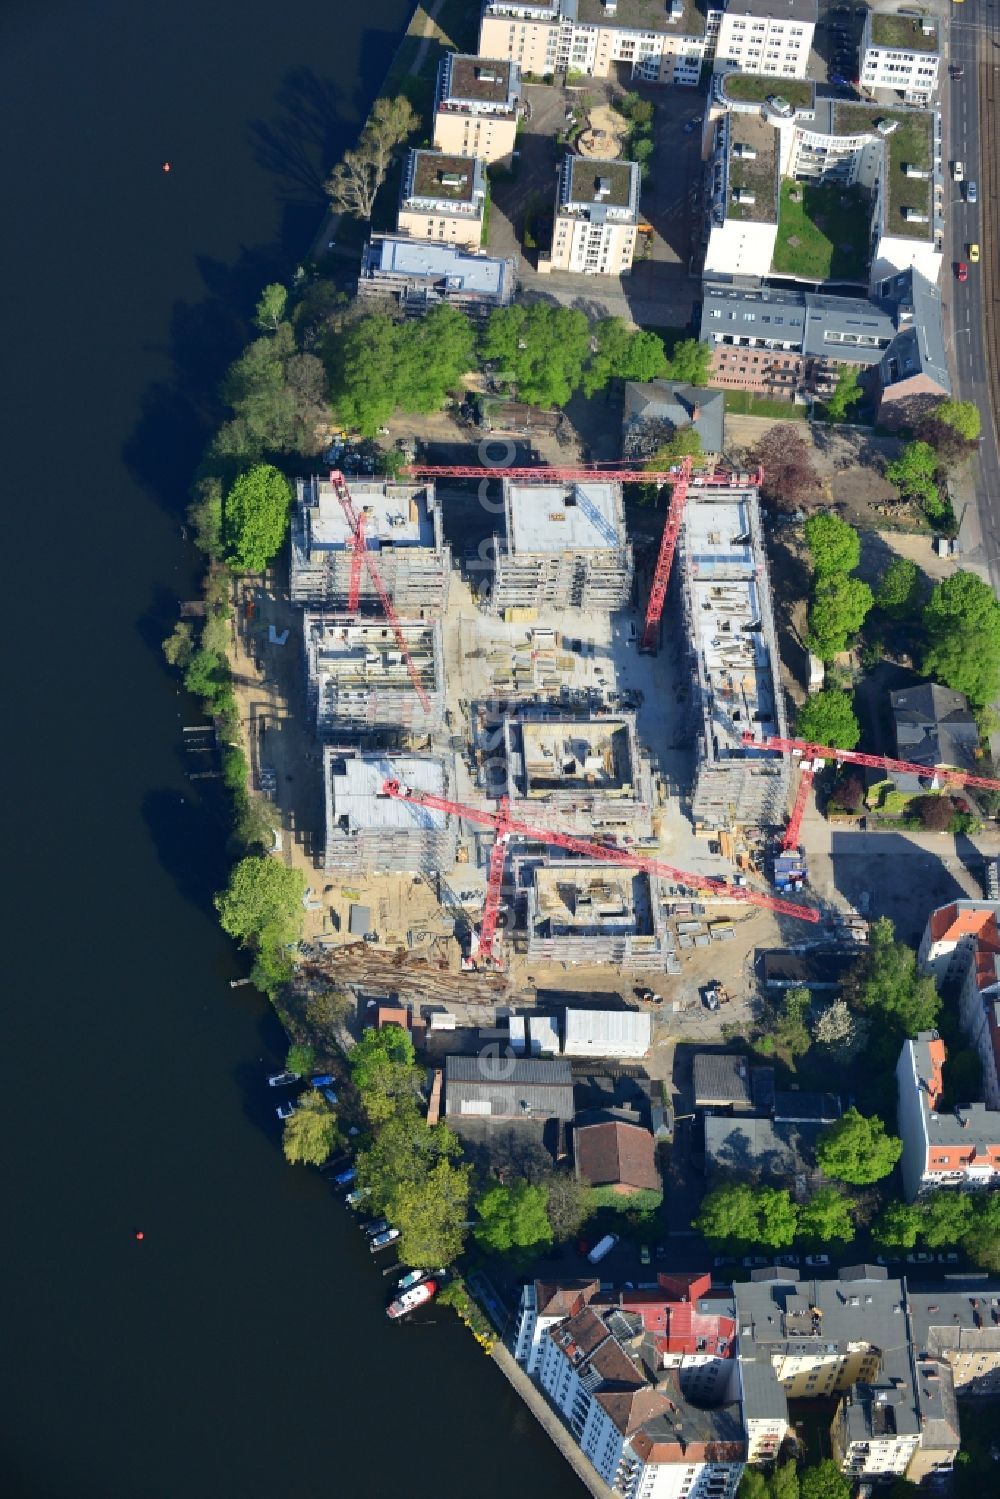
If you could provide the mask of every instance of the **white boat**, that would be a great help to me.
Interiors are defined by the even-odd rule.
[[[437,1284],[433,1279],[425,1280],[405,1291],[390,1303],[387,1309],[387,1315],[393,1320],[401,1317],[432,1300],[437,1291]]]
[[[270,1087],[275,1088],[290,1086],[301,1080],[301,1074],[291,1071],[287,1070],[269,1075],[267,1080]]]
[[[296,1111],[294,1102],[287,1102],[277,1106],[275,1110],[278,1119],[283,1122],[289,1119]]]

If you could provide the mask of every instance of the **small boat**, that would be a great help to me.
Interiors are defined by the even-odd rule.
[[[301,1081],[301,1074],[291,1071],[285,1070],[268,1076],[267,1080],[270,1087],[274,1088],[290,1086]]]
[[[349,1206],[354,1207],[360,1204],[369,1193],[369,1189],[365,1188],[357,1188],[350,1191],[346,1194],[345,1201]]]
[[[275,1112],[279,1120],[283,1122],[288,1120],[297,1111],[294,1102],[287,1102],[277,1106]]]
[[[390,1227],[370,1238],[370,1252],[375,1253],[395,1242],[400,1236],[400,1230],[394,1227]]]
[[[425,1279],[406,1290],[391,1302],[387,1308],[387,1316],[393,1320],[402,1317],[433,1299],[437,1292],[437,1283],[432,1279]]]
[[[331,1074],[326,1073],[316,1075],[311,1078],[311,1084],[314,1088],[321,1089],[333,1083],[335,1079]]]
[[[328,1103],[334,1108],[338,1103],[338,1095],[331,1087],[323,1087],[320,1091]]]
[[[332,1179],[335,1186],[340,1187],[348,1187],[354,1182],[357,1173],[355,1167],[350,1167],[334,1175]]]
[[[389,1221],[384,1216],[370,1221],[363,1225],[365,1233],[370,1237],[374,1237],[382,1233],[390,1227]]]
[[[397,1283],[397,1290],[401,1292],[405,1291],[421,1282],[427,1274],[426,1270],[410,1270],[401,1277]]]

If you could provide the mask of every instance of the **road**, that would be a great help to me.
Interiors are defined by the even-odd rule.
[[[996,414],[991,400],[987,339],[998,331],[987,327],[987,317],[995,316],[990,301],[991,276],[987,270],[994,237],[992,222],[984,225],[983,215],[997,212],[983,185],[977,206],[969,205],[951,176],[950,163],[956,159],[964,161],[966,177],[984,183],[980,109],[980,65],[993,66],[994,55],[1000,63],[1000,10],[994,0],[965,0],[965,4],[952,6],[948,60],[964,69],[962,81],[942,83],[948,91],[944,104],[947,179],[952,195],[949,215],[950,253],[944,276],[943,294],[951,321],[947,344],[960,399],[973,401],[983,414],[983,442],[974,474],[975,505],[963,517],[961,535],[963,550],[969,561],[987,567],[994,589],[1000,588],[1000,457],[998,453]],[[967,259],[967,245],[978,241],[985,252],[979,267],[970,266],[969,280],[962,285],[954,279],[954,262]]]

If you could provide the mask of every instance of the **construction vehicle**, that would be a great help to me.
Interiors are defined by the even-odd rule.
[[[501,798],[497,812],[460,803],[431,793],[412,790],[395,780],[385,780],[382,788],[383,794],[446,813],[494,830],[495,840],[491,850],[486,895],[478,938],[478,956],[481,963],[492,967],[495,962],[494,949],[499,919],[502,879],[508,845],[513,837],[564,849],[598,861],[664,877],[674,882],[728,900],[760,907],[813,923],[820,921],[819,912],[810,907],[791,903],[745,886],[736,886],[714,877],[689,873],[667,864],[610,844],[593,842],[570,834],[536,826],[510,817],[508,798]]]

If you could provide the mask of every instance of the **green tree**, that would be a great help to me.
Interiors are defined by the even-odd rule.
[[[972,704],[979,706],[993,701],[1000,691],[1000,606],[990,586],[972,573],[960,571],[936,585],[924,612],[928,643],[922,665],[923,673],[966,695]]]
[[[219,654],[199,648],[191,657],[185,670],[184,685],[188,691],[204,700],[209,707],[216,703],[231,680],[231,675],[227,664]]]
[[[800,1499],[851,1499],[852,1490],[850,1482],[841,1472],[836,1462],[832,1459],[826,1459],[819,1464],[803,1470],[800,1475]]]
[[[415,1065],[413,1044],[407,1032],[401,1026],[389,1025],[380,1030],[367,1030],[348,1057],[353,1082],[361,1095],[366,1114],[373,1125],[384,1123],[399,1109],[413,1103],[420,1085],[423,1072]]]
[[[861,627],[873,603],[873,595],[869,586],[861,580],[841,574],[835,574],[817,579],[809,611],[807,644],[821,660],[828,662],[847,647],[848,641]]]
[[[699,1214],[692,1226],[713,1243],[734,1245],[763,1245],[777,1249],[786,1247],[794,1240],[799,1212],[786,1190],[767,1187],[753,1188],[741,1182],[715,1188],[703,1199]]]
[[[914,562],[902,557],[895,557],[890,561],[880,582],[875,598],[876,607],[893,618],[904,618],[913,612],[917,602],[919,587],[919,570]]]
[[[824,577],[839,573],[850,573],[858,566],[860,559],[860,535],[855,529],[832,512],[821,511],[807,518],[804,527],[805,540],[811,556],[813,568],[817,577]]]
[[[678,343],[669,357],[666,374],[668,379],[696,386],[706,386],[712,353],[711,346],[697,339],[689,338]]]
[[[888,1249],[913,1249],[921,1227],[921,1214],[918,1206],[893,1199],[886,1204],[872,1225],[872,1237],[876,1243]]]
[[[645,382],[663,376],[668,366],[662,340],[655,334],[632,328],[620,318],[610,317],[598,321],[593,333],[594,351],[583,373],[583,391],[589,396],[602,389],[614,378]]]
[[[262,330],[273,332],[284,319],[288,297],[287,289],[281,283],[270,283],[264,287],[255,311],[255,321]]]
[[[475,1239],[486,1250],[496,1253],[507,1253],[514,1249],[525,1249],[552,1243],[552,1230],[546,1211],[546,1187],[520,1180],[509,1186],[499,1183],[488,1188],[478,1199],[475,1205],[479,1220],[474,1230]]]
[[[378,1212],[387,1212],[402,1187],[422,1183],[441,1161],[454,1161],[461,1153],[460,1142],[443,1121],[435,1126],[428,1126],[418,1107],[415,1094],[399,1099],[395,1110],[378,1123],[371,1140],[359,1153],[356,1162],[358,1186],[367,1189],[372,1208]]]
[[[242,804],[237,808],[233,836],[236,847],[242,853],[258,852],[263,853],[272,850],[274,846],[274,832],[279,823],[279,816],[273,803],[268,798],[248,794]]]
[[[392,1192],[387,1203],[388,1215],[400,1231],[399,1252],[401,1260],[415,1267],[429,1268],[449,1265],[461,1254],[464,1243],[464,1229],[470,1193],[471,1164],[453,1164],[448,1158],[441,1158],[421,1180],[402,1182]]]
[[[251,856],[241,860],[231,871],[227,888],[214,897],[223,930],[246,946],[259,945],[266,936],[278,943],[288,944],[296,941],[301,931],[303,913],[301,903],[305,888],[305,877],[300,870],[290,868],[270,857]]]
[[[201,634],[201,648],[220,656],[225,656],[229,648],[230,636],[229,614],[228,609],[210,609],[206,615]]]
[[[562,1243],[574,1238],[590,1214],[587,1187],[570,1171],[551,1171],[543,1180],[547,1195],[546,1210],[555,1241]]]
[[[183,670],[188,666],[194,653],[193,632],[191,624],[184,620],[179,620],[171,633],[162,643],[162,650],[167,661],[170,665]]]
[[[888,480],[898,488],[903,496],[910,499],[918,499],[923,502],[935,502],[938,497],[938,489],[936,481],[938,458],[930,444],[919,439],[906,444],[897,460],[887,464],[885,472]]]
[[[225,496],[223,510],[223,534],[229,561],[238,569],[251,572],[263,571],[282,545],[286,532],[291,501],[291,487],[287,479],[272,465],[259,464],[237,478]]]
[[[288,1048],[285,1065],[287,1070],[303,1076],[312,1071],[315,1063],[315,1050],[312,1045],[305,1043],[294,1043]]]
[[[759,1468],[747,1466],[743,1472],[737,1494],[736,1499],[771,1499],[771,1486],[763,1471]]]
[[[831,421],[842,422],[846,420],[850,409],[860,403],[862,396],[858,367],[841,365],[838,371],[835,389],[825,403],[827,416]]]
[[[491,314],[481,341],[482,358],[496,363],[498,381],[515,387],[521,400],[544,406],[564,406],[583,382],[584,368],[591,356],[591,334],[589,320],[580,310],[539,302],[528,305],[518,304],[496,310]]]
[[[235,460],[242,464],[259,459],[266,452],[316,454],[325,440],[318,434],[327,424],[329,412],[326,397],[326,372],[317,356],[298,353],[292,328],[282,322],[273,334],[252,341],[227,372],[221,387],[222,398],[234,411],[234,419],[218,433],[213,448],[216,459]]]
[[[364,220],[370,219],[377,194],[384,181],[395,150],[417,128],[418,118],[407,98],[400,96],[392,100],[384,97],[376,100],[355,149],[347,151],[328,179],[326,189],[336,211]]]
[[[332,403],[341,422],[372,438],[397,410],[426,413],[440,408],[448,391],[458,387],[462,377],[473,365],[475,336],[469,320],[455,308],[442,304],[423,318],[400,323],[381,311],[355,320],[328,342],[326,354],[330,375]]]
[[[840,1119],[820,1133],[816,1146],[816,1155],[819,1166],[826,1176],[855,1185],[871,1184],[890,1174],[902,1154],[902,1141],[886,1133],[884,1123],[877,1116],[863,1117],[856,1108],[850,1108]]]
[[[940,999],[932,977],[919,973],[915,952],[904,944],[896,942],[892,922],[883,916],[871,924],[867,948],[851,975],[851,987],[854,1001],[859,1007],[872,1013],[883,1030],[887,1019],[892,1022],[888,1039],[894,1057],[902,1038],[916,1036],[920,1031],[934,1029],[940,1009]]]
[[[973,1227],[974,1207],[971,1198],[959,1190],[941,1189],[931,1194],[920,1204],[921,1214],[921,1238],[928,1248],[952,1247],[960,1243]]]
[[[963,438],[971,442],[977,441],[981,433],[981,413],[973,402],[946,399],[934,407],[930,414],[935,420],[953,428]]]
[[[799,1475],[797,1465],[793,1459],[775,1467],[770,1482],[771,1499],[799,1499],[800,1493]]]
[[[194,487],[192,498],[187,510],[187,517],[195,545],[212,560],[219,561],[223,556],[222,533],[222,486],[218,477],[210,476],[199,480]]]
[[[796,1237],[799,1211],[787,1190],[768,1187],[758,1187],[754,1193],[759,1230],[758,1242],[770,1248],[781,1249],[790,1245]]]
[[[284,1122],[283,1143],[284,1156],[291,1163],[319,1165],[328,1159],[339,1137],[336,1117],[331,1111],[325,1099],[318,1090],[309,1090],[296,1101],[295,1112]]]
[[[974,1215],[972,1225],[962,1241],[965,1250],[979,1267],[995,1273],[1000,1271],[1000,1194],[988,1193],[978,1198],[974,1203]]]
[[[860,726],[853,710],[851,698],[847,693],[833,689],[824,689],[809,697],[799,712],[797,723],[797,736],[814,744],[851,750],[856,747],[861,737]]]
[[[954,814],[954,808],[951,800],[948,796],[931,793],[914,797],[907,805],[907,816],[916,818],[925,830],[942,832],[949,830]]]
[[[820,1244],[825,1244],[833,1241],[850,1242],[855,1234],[850,1202],[833,1187],[824,1187],[815,1191],[809,1201],[799,1208],[798,1227],[798,1237]]]
[[[784,991],[775,1030],[777,1040],[795,1057],[804,1055],[812,1042],[806,1023],[811,1004],[811,998],[808,988],[793,986]]]

